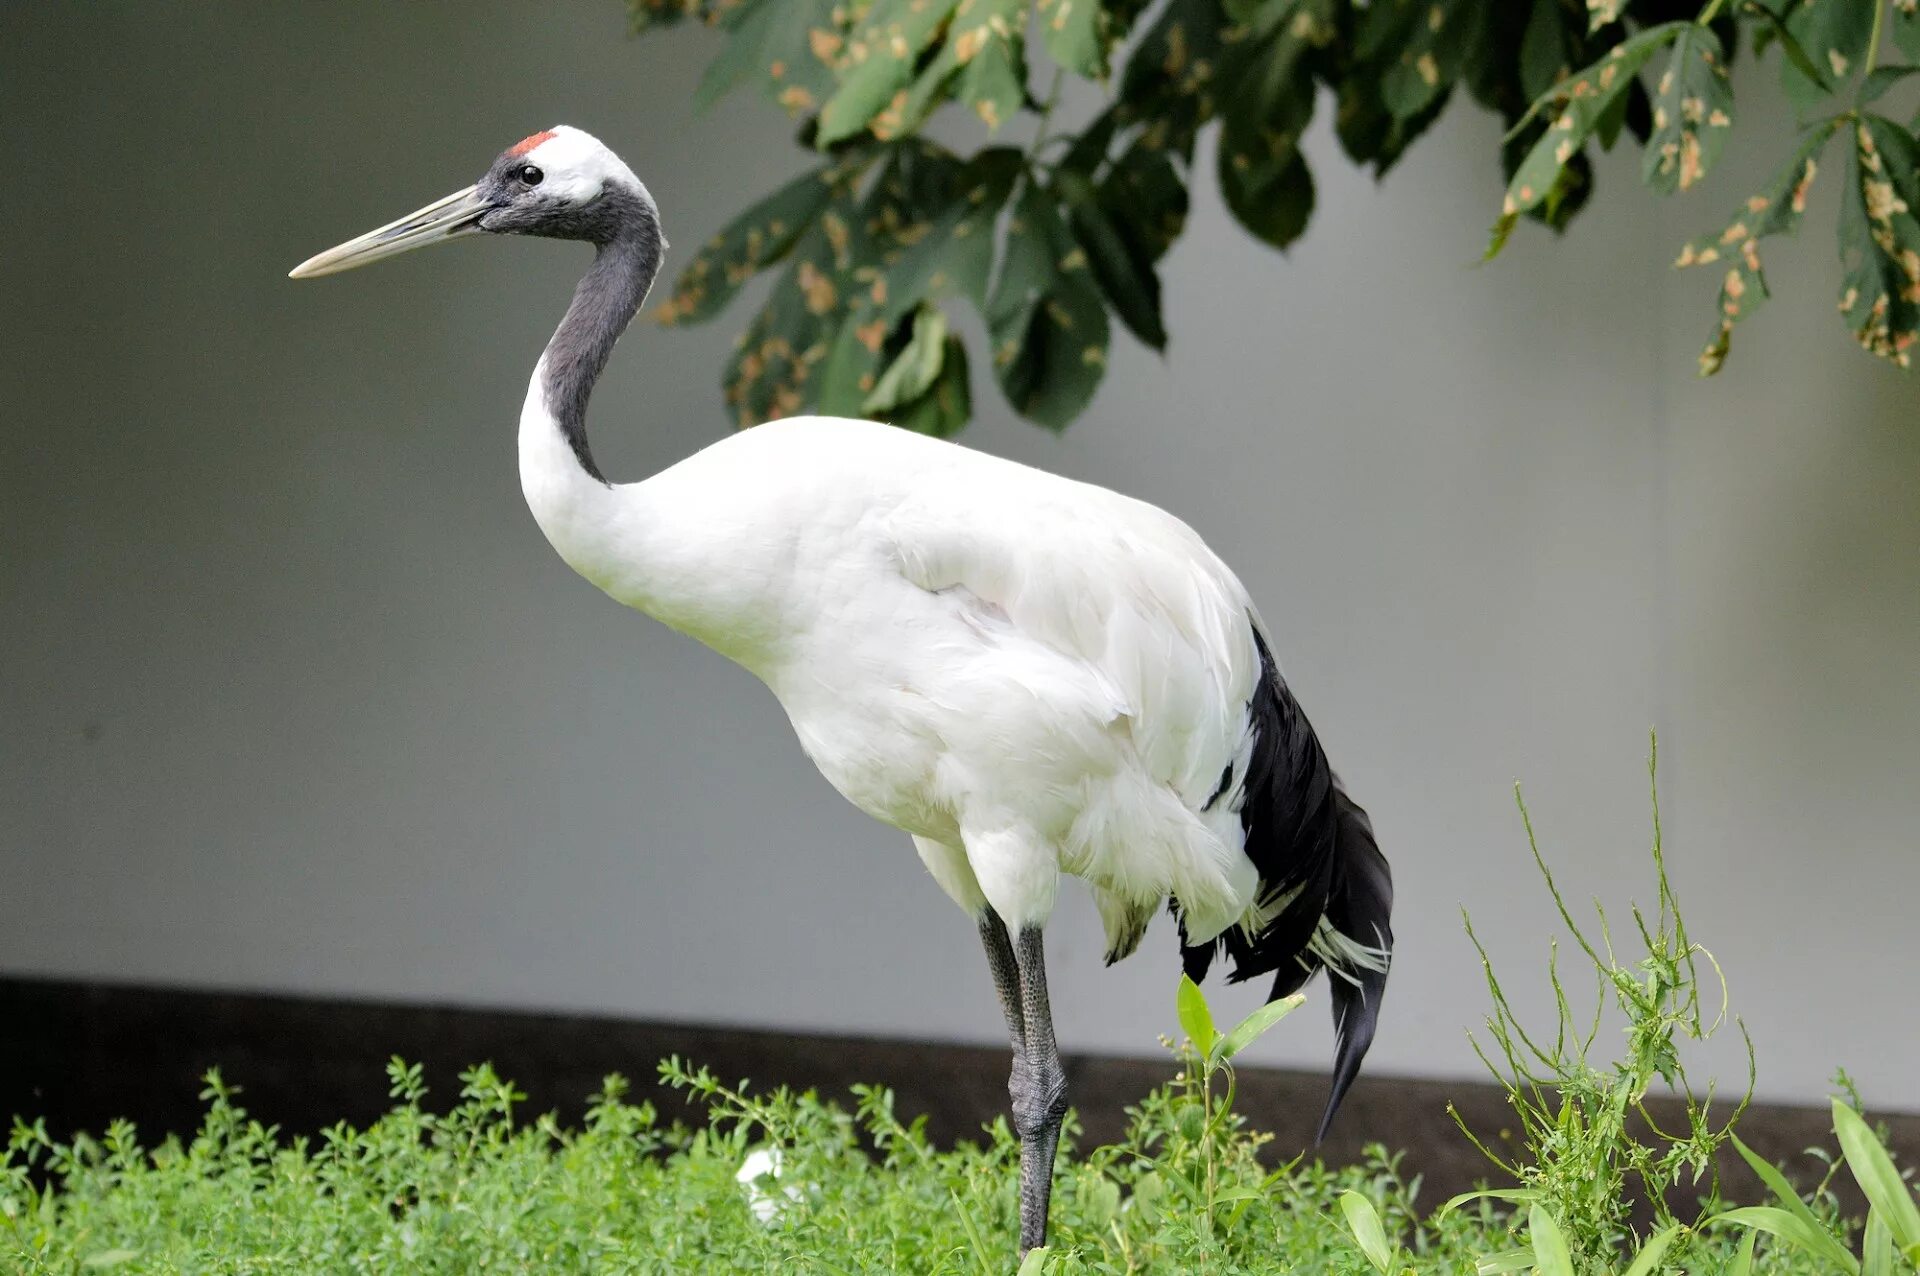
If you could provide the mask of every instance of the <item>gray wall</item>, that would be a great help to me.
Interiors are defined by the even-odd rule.
[[[4,322],[0,447],[0,968],[16,972],[535,1007],[992,1041],[999,1022],[973,936],[895,833],[867,823],[814,776],[765,690],[722,660],[602,598],[555,559],[520,504],[511,436],[525,377],[583,261],[562,245],[466,245],[315,285],[282,278],[305,255],[470,180],[501,145],[559,119],[601,132],[654,187],[682,260],[731,211],[797,166],[784,122],[747,97],[693,119],[685,107],[710,41],[696,30],[630,44],[613,0],[558,10],[489,0],[461,6],[9,5],[0,10]],[[1281,639],[1287,669],[1395,860],[1401,954],[1374,1062],[1384,1072],[1467,1075],[1484,993],[1457,912],[1468,905],[1524,1003],[1537,1007],[1547,925],[1509,790],[1518,776],[1572,896],[1648,897],[1645,733],[1661,727],[1667,845],[1697,936],[1716,949],[1758,1045],[1765,1095],[1815,1099],[1834,1064],[1850,1066],[1875,1101],[1920,1109],[1916,828],[1920,826],[1920,423],[1915,385],[1853,350],[1834,315],[1829,181],[1803,242],[1770,254],[1778,302],[1745,330],[1721,379],[1693,379],[1714,281],[1667,271],[1676,246],[1737,203],[1785,125],[1748,129],[1709,193],[1664,203],[1636,188],[1632,156],[1605,164],[1603,198],[1563,244],[1528,228],[1497,265],[1473,266],[1498,195],[1493,122],[1461,109],[1380,188],[1316,139],[1322,208],[1306,241],[1283,259],[1232,229],[1207,184],[1165,274],[1173,351],[1163,360],[1121,340],[1096,408],[1060,440],[1012,420],[988,385],[970,444],[1155,499],[1190,519],[1244,575]],[[609,473],[638,478],[724,429],[714,382],[740,313],[707,330],[634,333],[596,401],[597,446]],[[1061,1035],[1072,1047],[1147,1054],[1172,1023],[1173,939],[1163,922],[1134,961],[1102,970],[1092,908],[1068,891],[1052,945]],[[1320,1010],[1260,1048],[1263,1061],[1320,1065],[1330,1044]]]

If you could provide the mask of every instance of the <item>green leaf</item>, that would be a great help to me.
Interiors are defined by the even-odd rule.
[[[1088,404],[1103,375],[1109,334],[1106,310],[1088,268],[1085,252],[1075,245],[1048,192],[1028,182],[1017,201],[1009,224],[999,280],[989,305],[988,324],[993,344],[995,373],[1010,403],[1025,417],[1049,428],[1062,429]]]
[[[883,141],[900,134],[904,122],[891,111],[904,109],[917,60],[952,14],[957,0],[876,0],[852,35],[848,37],[840,61],[838,87],[821,110],[816,145],[824,148],[869,129]]]
[[[1197,130],[1214,115],[1225,31],[1214,0],[1169,0],[1128,58],[1121,82],[1120,101],[1124,121],[1142,124],[1140,144],[1152,150],[1173,151],[1190,158]]]
[[[1460,1206],[1482,1199],[1519,1203],[1537,1201],[1539,1193],[1531,1189],[1480,1189],[1456,1195],[1447,1200],[1434,1215],[1435,1222]]]
[[[1010,147],[991,147],[977,153],[956,176],[953,197],[887,271],[885,315],[895,320],[921,303],[958,293],[969,297],[984,315],[993,259],[995,223],[1023,167],[1023,155]]]
[[[1736,1208],[1716,1216],[1709,1222],[1716,1224],[1732,1224],[1757,1229],[1813,1253],[1839,1272],[1857,1276],[1859,1269],[1856,1261],[1832,1234],[1811,1217],[1785,1209],[1764,1206]]]
[[[1381,82],[1382,99],[1395,118],[1410,119],[1427,110],[1458,78],[1473,38],[1476,6],[1466,0],[1381,0],[1375,8],[1392,6],[1407,11],[1409,20],[1403,20],[1396,29],[1400,35],[1398,58],[1388,68]]]
[[[1558,104],[1559,112],[1520,162],[1510,182],[1500,219],[1496,222],[1487,256],[1498,254],[1519,215],[1546,203],[1561,185],[1564,174],[1615,98],[1625,92],[1635,76],[1660,48],[1677,38],[1683,30],[1693,30],[1692,24],[1674,22],[1648,28],[1615,46],[1606,57],[1584,69],[1535,102],[1514,129],[1517,134],[1537,112]]]
[[[812,396],[815,366],[825,359],[843,315],[843,258],[834,241],[844,239],[852,207],[830,207],[794,248],[791,263],[776,282],[766,302],[736,342],[735,352],[723,375],[724,396],[737,425],[744,427],[796,414],[808,405]]]
[[[1102,7],[1098,0],[1037,0],[1036,9],[1043,40],[1050,55],[1062,66],[1085,78],[1100,79],[1106,75],[1106,48],[1101,29]]]
[[[812,406],[822,415],[852,417],[860,416],[865,399],[877,381],[889,334],[889,322],[868,307],[857,310],[840,321],[815,381]]]
[[[126,1248],[116,1248],[94,1253],[82,1260],[81,1266],[90,1269],[99,1269],[119,1266],[132,1261],[140,1256],[140,1251]]]
[[[1811,61],[1829,75],[1831,84],[1837,86],[1857,73],[1871,34],[1875,9],[1881,0],[1803,0],[1786,19],[1787,30],[1797,39]]]
[[[951,95],[970,105],[992,132],[1017,112],[1025,101],[1026,71],[1023,55],[1024,0],[959,0],[953,7],[952,21],[936,55],[925,66],[896,105],[883,112],[876,129],[889,137],[915,132],[941,103]]]
[[[1912,61],[1920,64],[1920,0],[1892,0],[1891,25],[1891,35],[1897,47]]]
[[[1920,1245],[1920,1205],[1916,1204],[1912,1189],[1905,1183],[1885,1149],[1859,1114],[1840,1100],[1833,1102],[1834,1129],[1852,1173],[1873,1210],[1878,1212],[1889,1234],[1901,1250]]]
[[[1573,1264],[1565,1239],[1557,1224],[1543,1206],[1536,1203],[1529,1210],[1529,1237],[1534,1253],[1539,1276],[1575,1276]]]
[[[715,315],[751,276],[783,260],[830,202],[842,171],[836,166],[826,166],[800,176],[748,208],[705,243],[676,279],[670,299],[658,311],[662,323],[696,323]]]
[[[862,411],[884,421],[889,412],[925,394],[934,385],[940,374],[947,345],[948,327],[946,317],[937,307],[923,306],[914,313],[911,338],[887,368],[861,405]]]
[[[1250,10],[1250,18],[1229,46],[1221,67],[1223,119],[1217,154],[1218,181],[1231,213],[1253,234],[1275,247],[1287,247],[1303,232],[1312,211],[1315,190],[1298,142],[1312,118],[1316,95],[1307,55],[1333,38],[1337,28],[1330,0],[1265,0]],[[1413,0],[1391,0],[1404,6]]]
[[[1281,249],[1291,245],[1304,231],[1314,208],[1315,192],[1311,172],[1297,145],[1311,117],[1315,97],[1311,83],[1303,77],[1289,106],[1264,120],[1230,114],[1223,123],[1217,150],[1217,178],[1229,210],[1246,229],[1265,242]]]
[[[1910,366],[1913,345],[1920,336],[1920,224],[1914,213],[1920,202],[1920,145],[1894,121],[1866,114],[1854,128],[1856,145],[1848,149],[1848,167],[1838,222],[1838,238],[1844,273],[1839,308],[1863,348],[1902,367]]]
[[[1027,1252],[1018,1269],[1017,1276],[1042,1276],[1043,1269],[1050,1251],[1048,1246],[1041,1246]]]
[[[1654,131],[1645,150],[1642,172],[1644,182],[1666,193],[1688,190],[1708,172],[1719,157],[1732,125],[1733,94],[1720,41],[1710,29],[1689,24],[1675,39],[1669,62],[1659,81],[1654,103]]]
[[[1183,231],[1189,208],[1188,191],[1178,169],[1165,151],[1155,150],[1137,141],[1114,161],[1098,192],[1099,203],[1134,250],[1150,262],[1157,262]]]
[[[990,148],[964,164],[931,142],[898,143],[865,199],[835,227],[840,243],[834,279],[842,314],[822,366],[802,387],[813,409],[829,415],[859,415],[883,368],[910,339],[911,325],[902,321],[920,306],[962,287],[981,302],[991,261],[993,220],[1019,165],[1003,148]],[[972,221],[973,234],[959,234],[962,223]]]
[[[1252,1012],[1219,1041],[1216,1047],[1217,1056],[1220,1061],[1230,1060],[1268,1031],[1283,1018],[1305,1003],[1304,994],[1296,993],[1269,1002]]]
[[[1521,89],[1530,102],[1547,93],[1572,69],[1568,57],[1569,33],[1561,0],[1534,0],[1521,43],[1519,71]]]
[[[1379,1215],[1370,1201],[1355,1190],[1347,1190],[1340,1195],[1339,1204],[1350,1231],[1366,1257],[1375,1270],[1385,1276],[1389,1273],[1394,1260],[1395,1248],[1388,1243]]]
[[[1896,1254],[1893,1239],[1884,1218],[1877,1208],[1870,1208],[1865,1223],[1862,1240],[1862,1276],[1896,1276]]]
[[[1755,1246],[1759,1232],[1749,1230],[1744,1236],[1738,1249],[1722,1276],[1751,1276]]]
[[[1160,283],[1151,258],[1136,250],[1099,200],[1096,189],[1083,175],[1064,169],[1055,175],[1055,186],[1067,201],[1069,222],[1077,241],[1086,254],[1094,276],[1118,317],[1141,340],[1156,350],[1163,349],[1167,340],[1160,316]]]
[[[1830,122],[1809,131],[1789,162],[1778,171],[1766,188],[1745,201],[1723,231],[1698,237],[1684,246],[1674,265],[1681,267],[1726,262],[1714,333],[1700,356],[1700,373],[1704,376],[1718,372],[1728,354],[1733,326],[1756,312],[1771,296],[1761,266],[1758,241],[1768,235],[1793,233],[1797,229],[1817,167],[1817,158],[1838,125]]]
[[[835,16],[835,0],[746,0],[727,15],[728,39],[706,70],[692,100],[695,110],[704,110],[743,81],[753,81],[767,97],[785,107],[791,115],[811,110],[833,90],[834,74],[829,61],[844,39]]]
[[[1178,987],[1176,1002],[1179,1019],[1183,1030],[1204,1058],[1211,1054],[1218,1035],[1209,1007],[1202,992],[1190,977],[1183,974]]]
[[[1681,1234],[1682,1226],[1675,1224],[1648,1238],[1622,1276],[1653,1276],[1666,1252]]]
[[[1536,1265],[1535,1251],[1530,1247],[1504,1250],[1475,1261],[1476,1276],[1498,1276],[1505,1273],[1532,1271]]]
[[[1025,0],[960,0],[942,56],[950,52],[959,71],[957,93],[992,132],[1013,117],[1025,101],[1027,72],[1024,54]]]
[[[1910,75],[1920,73],[1920,65],[1878,67],[1865,80],[1860,91],[1859,102],[1863,107],[1876,101],[1901,80]]]
[[[968,362],[965,346],[959,337],[950,334],[946,339],[938,380],[917,399],[894,410],[886,419],[898,427],[937,437],[950,437],[964,428],[971,416],[971,405]]]
[[[1807,110],[1813,102],[1831,93],[1833,86],[1829,83],[1826,72],[1816,67],[1797,38],[1778,15],[1771,9],[1753,0],[1748,0],[1746,10],[1760,18],[1765,24],[1755,36],[1755,55],[1764,50],[1766,39],[1776,40],[1781,44],[1785,62],[1791,65],[1783,68],[1783,73],[1798,73],[1798,82],[1788,85],[1789,95],[1799,109]]]

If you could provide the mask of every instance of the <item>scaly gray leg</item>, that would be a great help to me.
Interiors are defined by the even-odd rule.
[[[1014,1127],[1021,1140],[1020,1255],[1045,1243],[1050,1202],[1051,1174],[1066,1104],[1064,1076],[1054,1038],[1047,993],[1041,930],[1029,927],[1020,933],[1017,950],[1001,918],[989,907],[980,918],[980,933],[1009,1029],[1014,1056],[1009,1085]]]
[[[1019,932],[1016,949],[1024,1029],[1024,1068],[1017,1063],[1010,1084],[1015,1128],[1021,1139],[1021,1255],[1046,1243],[1052,1172],[1063,1118],[1067,1108],[1066,1081],[1056,1045],[1048,998],[1041,929],[1032,926]]]

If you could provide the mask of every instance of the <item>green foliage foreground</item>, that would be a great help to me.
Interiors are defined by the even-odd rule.
[[[1018,1145],[1003,1119],[952,1150],[930,1145],[920,1120],[899,1120],[889,1090],[855,1086],[850,1107],[782,1089],[762,1095],[670,1058],[659,1074],[705,1114],[689,1124],[626,1097],[626,1082],[610,1076],[578,1129],[515,1116],[523,1095],[486,1065],[464,1073],[458,1103],[434,1112],[418,1065],[390,1064],[392,1111],[362,1131],[340,1124],[313,1138],[290,1138],[247,1117],[217,1073],[208,1077],[206,1119],[195,1137],[146,1147],[127,1123],[61,1143],[39,1123],[17,1122],[0,1163],[0,1271],[28,1273],[602,1272],[1003,1273],[1013,1269]],[[1263,1135],[1234,1110],[1233,1057],[1300,1003],[1292,997],[1223,1032],[1193,984],[1180,986],[1178,1073],[1137,1105],[1121,1142],[1084,1150],[1065,1146],[1055,1188],[1053,1244],[1021,1265],[1021,1276],[1075,1273],[1388,1276],[1538,1271],[1543,1276],[1790,1273],[1888,1276],[1920,1270],[1920,1204],[1851,1097],[1833,1106],[1838,1144],[1823,1180],[1802,1193],[1731,1134],[1742,1104],[1717,1120],[1687,1082],[1681,1047],[1713,1030],[1701,1013],[1700,969],[1712,959],[1689,939],[1666,875],[1655,810],[1656,910],[1631,910],[1636,957],[1623,960],[1604,916],[1586,930],[1576,925],[1535,846],[1534,855],[1604,1007],[1625,1021],[1620,1059],[1592,1060],[1603,1014],[1579,1014],[1555,958],[1556,1024],[1530,1033],[1487,966],[1492,1003],[1482,1055],[1514,1106],[1515,1130],[1491,1156],[1509,1187],[1467,1195],[1428,1213],[1391,1153],[1374,1146],[1363,1165],[1334,1169],[1304,1159],[1273,1167]],[[1771,1202],[1732,1209],[1718,1199],[1712,1165],[1724,1145],[1746,1158],[1776,1196]],[[1686,1126],[1662,1131],[1642,1102],[1655,1086],[1684,1099]],[[1847,1172],[1872,1208],[1861,1226],[1845,1219],[1828,1185]],[[1648,1200],[1651,1223],[1636,1226],[1628,1195]]]

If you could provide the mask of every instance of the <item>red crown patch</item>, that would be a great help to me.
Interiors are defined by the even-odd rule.
[[[526,154],[546,141],[557,136],[552,130],[545,130],[529,136],[517,143],[508,151],[509,155],[517,157]]]

